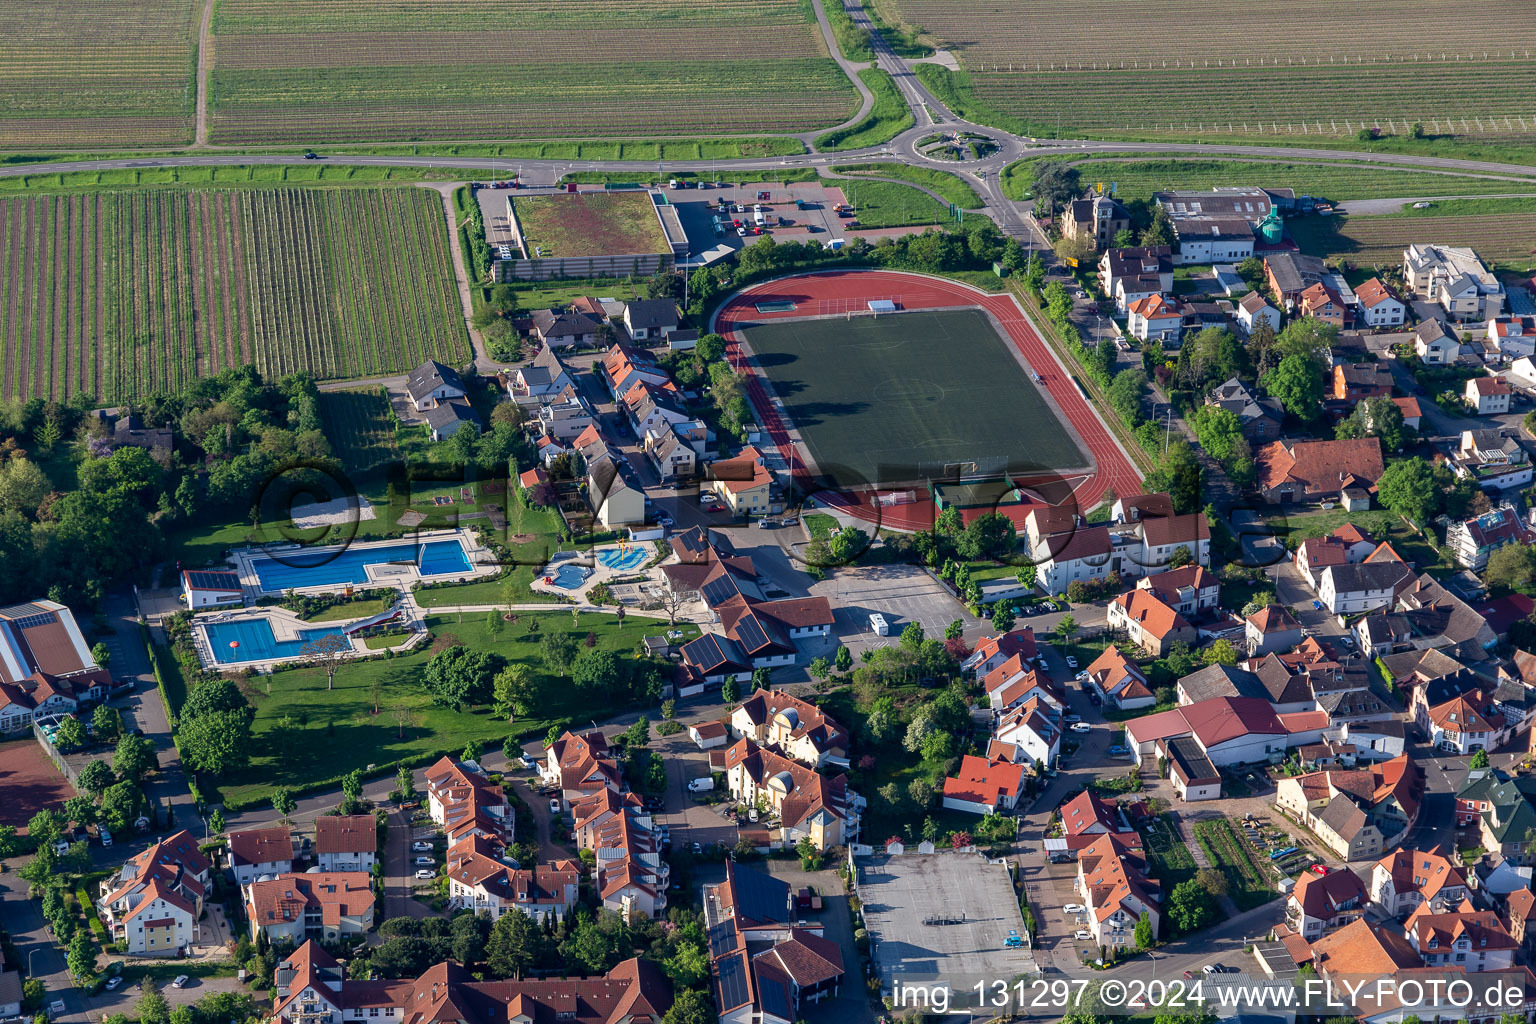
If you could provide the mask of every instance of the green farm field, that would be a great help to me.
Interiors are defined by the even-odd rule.
[[[395,0],[220,0],[214,23],[215,47],[211,83],[211,141],[224,144],[568,138],[733,134],[822,129],[841,123],[857,109],[857,93],[828,56],[803,0],[629,0],[621,5],[595,0],[465,0],[428,4]]]
[[[953,96],[970,116],[1031,135],[1139,137],[1227,134],[1301,141],[1308,136],[1352,138],[1363,124],[1406,136],[1415,121],[1431,133],[1519,140],[1536,138],[1529,101],[1536,12],[1525,0],[1474,0],[1453,10],[1430,0],[1351,0],[1347,23],[1369,27],[1370,47],[1362,47],[1340,24],[1338,0],[1300,0],[1282,6],[1258,0],[1172,0],[1136,5],[1120,0],[1092,0],[1068,7],[1042,0],[982,4],[969,0],[876,0],[875,7],[893,24],[920,31],[924,41],[956,51],[963,69],[957,75],[933,64],[919,69],[924,81]],[[1146,47],[1147,39],[1173,30],[1179,37],[1175,55]]]
[[[906,467],[934,475],[950,464],[978,462],[984,471],[995,465],[1069,470],[1088,464],[1077,440],[1059,420],[984,313],[978,310],[920,311],[881,316],[768,322],[746,328],[746,340],[822,472],[835,480],[852,472],[860,483],[891,478],[882,468]]]
[[[161,389],[174,389],[230,366],[251,363],[270,377],[308,369],[321,379],[402,372],[429,358],[459,363],[470,353],[460,304],[452,283],[444,212],[439,194],[419,188],[351,188],[339,189],[146,189],[0,197],[0,341],[4,354],[0,396],[56,400],[82,393],[112,405]]]
[[[1536,200],[1489,200],[1443,201],[1428,210],[1411,212],[1418,215],[1393,214],[1368,216],[1310,217],[1291,221],[1286,228],[1304,252],[1318,256],[1344,258],[1360,266],[1400,265],[1403,251],[1410,243],[1430,241],[1446,245],[1471,247],[1496,270],[1514,272],[1536,271]]]
[[[196,96],[195,71],[198,26],[203,4],[194,0],[29,0],[0,5],[0,150],[75,148],[117,145],[178,147],[193,141]]]

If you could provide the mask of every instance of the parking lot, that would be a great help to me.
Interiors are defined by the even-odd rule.
[[[834,632],[856,655],[861,649],[896,643],[901,631],[913,621],[921,624],[927,637],[942,638],[946,627],[958,617],[970,635],[977,635],[985,624],[971,615],[939,583],[920,567],[908,565],[878,565],[842,567],[829,579],[812,586],[810,593],[827,597],[834,608]],[[889,623],[889,636],[881,637],[873,633],[868,617],[876,611]]]

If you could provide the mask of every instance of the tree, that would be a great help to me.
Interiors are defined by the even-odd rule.
[[[363,788],[363,774],[361,769],[356,769],[343,775],[341,782],[341,787],[346,800],[354,802],[360,800]]]
[[[68,946],[67,965],[70,973],[77,979],[87,982],[95,976],[96,950],[88,929],[81,928],[76,931]]]
[[[1016,620],[1015,612],[1011,603],[1005,602],[1000,602],[993,612],[992,621],[994,628],[1000,633],[1005,633],[1012,629]]]
[[[1042,208],[1047,216],[1053,216],[1057,209],[1078,195],[1080,191],[1079,172],[1064,161],[1041,161],[1035,165],[1032,177],[1031,188],[1038,210]]]
[[[1378,480],[1378,497],[1382,505],[1421,527],[1432,518],[1436,511],[1437,491],[1433,473],[1423,459],[1415,457],[1397,459],[1388,465]]]
[[[1400,451],[1409,438],[1409,429],[1405,424],[1402,411],[1390,398],[1369,398],[1357,405],[1350,415],[1336,427],[1336,439],[1377,437],[1388,452]]]
[[[156,766],[157,760],[153,744],[147,739],[132,733],[126,733],[119,740],[114,751],[113,768],[117,776],[121,779],[137,783],[147,772]]]
[[[673,1003],[662,1019],[662,1024],[714,1024],[718,1019],[713,1001],[706,992],[699,989],[685,989],[677,992]]]
[[[222,808],[215,808],[211,814],[209,820],[209,825],[210,831],[214,834],[222,834],[228,825]]]
[[[946,627],[944,635],[946,640],[958,638],[962,636],[964,631],[964,624],[963,620],[957,618],[949,623]]]
[[[473,914],[463,914],[453,919],[451,926],[452,958],[462,964],[467,965],[478,964],[484,958],[487,942],[492,929],[492,923],[488,913],[482,912]]]
[[[13,458],[0,463],[0,510],[13,511],[29,516],[35,514],[53,488],[46,475],[38,466],[24,458]]]
[[[1055,627],[1055,632],[1062,643],[1068,643],[1078,628],[1074,618],[1070,612],[1061,617]]]
[[[55,743],[59,748],[68,750],[83,746],[86,738],[84,726],[77,718],[70,716],[60,720],[55,735]]]
[[[819,681],[825,680],[830,675],[831,669],[831,664],[826,657],[818,656],[811,661],[808,667],[808,671],[812,678]]]
[[[1234,413],[1218,406],[1202,406],[1196,412],[1193,425],[1202,446],[1217,461],[1225,464],[1238,455],[1247,456],[1249,447],[1243,433],[1242,423]]]
[[[1134,931],[1134,938],[1137,946],[1144,949],[1149,948],[1154,944],[1155,937],[1148,912],[1143,911],[1140,915]]]
[[[1479,749],[1473,755],[1469,762],[1469,768],[1474,770],[1487,769],[1490,765],[1490,759],[1485,749]]]
[[[514,663],[507,666],[495,676],[492,686],[493,711],[498,716],[507,718],[509,722],[520,716],[525,716],[530,713],[535,695],[530,674],[524,664]]]
[[[968,559],[981,559],[985,558],[1002,559],[1011,555],[1016,544],[1016,530],[1011,520],[999,513],[986,513],[975,518],[955,541],[958,554]]]
[[[1318,363],[1310,355],[1291,354],[1283,356],[1275,368],[1261,377],[1260,382],[1270,395],[1278,400],[1286,411],[1303,420],[1311,420],[1318,414],[1324,391],[1324,384]]]
[[[92,660],[99,666],[105,667],[111,662],[111,650],[105,643],[99,642],[92,646],[91,651]]]
[[[1086,235],[1067,236],[1063,234],[1053,244],[1053,251],[1061,262],[1073,268],[1092,263],[1097,252],[1094,240]]]
[[[1195,663],[1195,659],[1187,643],[1181,640],[1172,643],[1165,658],[1165,665],[1174,678],[1179,678],[1193,671]]]
[[[578,648],[577,640],[568,633],[551,631],[545,634],[540,643],[541,655],[546,666],[554,674],[563,678],[569,674],[574,663]]]
[[[852,666],[852,657],[851,652],[846,646],[840,645],[837,650],[834,660],[834,666],[838,672],[847,673]]]
[[[271,799],[273,809],[279,814],[286,823],[288,817],[297,809],[297,803],[290,789],[286,787],[276,787],[273,792]]]
[[[181,720],[218,712],[236,711],[254,719],[254,710],[235,682],[230,678],[218,677],[201,682],[195,686],[184,701],[179,714]]]
[[[1274,593],[1270,591],[1262,591],[1254,594],[1241,610],[1241,615],[1245,618],[1274,603],[1275,599]]]
[[[1229,639],[1221,638],[1214,642],[1202,652],[1201,659],[1207,665],[1214,665],[1235,666],[1238,659],[1237,653]]]
[[[95,804],[89,796],[81,795],[76,795],[65,800],[62,806],[61,813],[64,819],[71,821],[82,827],[94,823],[97,815]]]
[[[1134,247],[1136,243],[1136,237],[1134,232],[1130,228],[1125,228],[1116,233],[1111,244],[1112,247],[1117,249]]]
[[[723,682],[721,691],[722,701],[728,704],[735,704],[740,698],[739,685],[734,675],[727,677]]]
[[[327,681],[327,690],[334,690],[334,677],[342,662],[353,654],[352,640],[340,632],[320,635],[303,644],[299,652],[301,657],[324,671]]]
[[[913,621],[906,626],[900,635],[900,644],[902,649],[911,653],[916,653],[925,638],[925,631],[920,623]]]
[[[428,663],[423,680],[435,703],[457,711],[465,705],[482,705],[490,702],[492,694],[491,682],[503,662],[499,656],[491,652],[473,651],[461,644],[439,651]],[[576,645],[566,637],[573,651]]]
[[[759,667],[753,670],[751,678],[751,691],[755,692],[759,690],[772,688],[772,670],[767,667]]]
[[[125,830],[131,826],[143,812],[144,804],[143,793],[137,783],[125,780],[114,784],[104,791],[101,801],[101,819],[112,831],[117,832]]]
[[[600,910],[595,917],[577,916],[574,927],[569,930],[565,939],[560,945],[560,953],[570,965],[591,974],[602,974],[616,965],[622,957],[626,942],[622,919],[612,911]]]
[[[628,682],[623,664],[616,653],[612,651],[595,649],[584,651],[577,660],[571,674],[572,684],[580,691],[596,699],[616,697],[622,695]]]
[[[395,791],[400,802],[410,802],[415,795],[413,771],[407,766],[402,764],[397,772],[396,787]]]
[[[1175,885],[1168,897],[1167,904],[1167,914],[1177,930],[1182,933],[1195,931],[1206,926],[1214,915],[1213,902],[1205,889],[1194,879],[1188,879]]]
[[[219,775],[238,770],[250,763],[251,721],[239,711],[223,711],[203,715],[181,722],[176,734],[178,747],[187,766],[198,772],[211,775]]]
[[[663,971],[680,991],[700,984],[709,977],[710,969],[709,956],[700,942],[684,941],[677,945],[672,955],[662,962]]]
[[[1174,239],[1171,219],[1166,209],[1160,203],[1154,207],[1150,225],[1142,231],[1140,241],[1142,246],[1152,246],[1165,245],[1172,246]]]
[[[1494,590],[1528,593],[1536,588],[1536,549],[1525,547],[1519,544],[1507,544],[1489,553],[1483,577],[1485,583]]]
[[[142,993],[136,1004],[137,1016],[140,1024],[168,1024],[169,1016],[169,1004],[152,978],[146,977],[141,983]]]
[[[77,784],[81,790],[89,792],[93,797],[97,797],[108,787],[116,781],[116,777],[108,764],[100,759],[91,761],[78,775]]]
[[[95,709],[92,715],[92,725],[95,736],[99,741],[106,743],[115,743],[121,734],[122,728],[121,716],[118,710],[106,704],[102,704]]]
[[[1023,586],[1027,588],[1032,588],[1035,586],[1038,574],[1036,565],[1031,564],[1026,564],[1018,569],[1015,575],[1018,582]]]

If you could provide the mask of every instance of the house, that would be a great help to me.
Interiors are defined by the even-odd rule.
[[[1331,398],[1355,404],[1370,398],[1390,397],[1393,386],[1393,379],[1389,367],[1382,362],[1342,364],[1334,367]]]
[[[322,815],[315,820],[315,845],[316,865],[324,872],[370,872],[376,863],[378,824],[374,816],[366,815]]]
[[[1431,705],[1425,695],[1430,688],[1422,687],[1414,692],[1413,706],[1415,723],[1436,750],[1459,754],[1471,754],[1478,750],[1493,750],[1507,741],[1512,724],[1494,705],[1490,695],[1481,690],[1474,690]]]
[[[631,338],[637,341],[659,339],[664,339],[679,326],[679,316],[675,301],[671,299],[637,299],[626,301],[623,319]]]
[[[1023,766],[1000,758],[990,759],[973,755],[964,755],[956,776],[945,778],[942,793],[942,806],[947,809],[964,811],[981,815],[1012,809],[1022,795],[1025,776]]]
[[[1405,564],[1392,559],[1358,564],[1331,565],[1320,571],[1317,591],[1319,599],[1330,612],[1337,615],[1351,614],[1392,607],[1397,593],[1413,581],[1413,571]]]
[[[457,371],[436,361],[429,361],[415,368],[407,377],[406,391],[416,411],[423,413],[453,399],[466,399],[468,393],[460,376]]]
[[[428,768],[426,774],[428,812],[431,820],[442,828],[451,845],[475,833],[510,845],[514,836],[515,815],[500,786],[492,784],[478,765],[471,761],[456,762],[445,756]],[[560,778],[559,768],[555,767],[555,778]],[[557,757],[551,745],[551,760]]]
[[[589,461],[587,467],[587,500],[597,521],[605,527],[611,528],[644,522],[646,517],[644,491],[631,484],[627,468],[620,458],[608,451],[600,456]]]
[[[658,965],[636,958],[624,960],[604,974],[583,978],[542,977],[517,980],[476,981],[467,969],[452,960],[439,963],[416,978],[387,981],[350,979],[337,960],[312,939],[277,961],[269,1018],[276,1024],[338,1024],[368,1018],[404,1024],[546,1024],[658,1024],[673,1004],[671,987]]]
[[[297,874],[285,874],[270,879],[254,881],[244,888],[244,901],[253,941],[262,936],[274,944],[300,944],[310,939],[333,942],[365,935],[374,925],[375,895],[371,887],[371,877],[366,871],[325,872]]]
[[[1117,233],[1130,229],[1130,216],[1123,206],[1110,196],[1096,195],[1088,198],[1069,201],[1060,220],[1060,231],[1067,238],[1083,238],[1092,242],[1097,249],[1106,250],[1112,245]]]
[[[18,970],[6,970],[0,973],[0,1016],[7,1019],[19,1017],[23,1000],[23,984]]]
[[[512,372],[507,385],[508,395],[515,401],[521,399],[535,399],[561,392],[572,384],[572,379],[555,349],[543,346],[530,362]]]
[[[1429,967],[1440,965],[1446,969],[1475,973],[1512,967],[1518,944],[1494,912],[1474,910],[1470,902],[1465,901],[1453,911],[1438,913],[1422,905],[1411,913],[1404,927],[1408,940]]]
[[[975,678],[982,678],[1003,663],[1016,656],[1025,661],[1033,661],[1037,655],[1037,647],[1032,627],[1025,626],[1005,633],[979,639],[974,649],[960,664],[961,672],[968,672]]]
[[[1503,311],[1505,288],[1471,248],[1412,243],[1403,253],[1403,278],[1413,297],[1440,304],[1452,321],[1487,320],[1496,317]]]
[[[1417,398],[1410,396],[1402,398],[1391,398],[1393,403],[1402,413],[1405,426],[1416,431],[1420,428],[1422,413]]]
[[[1536,315],[1495,317],[1487,320],[1484,347],[1488,355],[1488,361],[1498,363],[1530,358],[1536,354]]]
[[[1214,612],[1219,606],[1220,579],[1200,564],[1187,564],[1182,566],[1143,577],[1137,580],[1136,587],[1154,594],[1164,603],[1188,619]]]
[[[1113,547],[1109,527],[1084,527],[1068,534],[1057,534],[1041,538],[1040,542],[1033,550],[1037,571],[1037,584],[1052,593],[1064,593],[1068,585],[1075,581],[1100,580],[1107,576]]]
[[[1502,378],[1483,376],[1469,379],[1466,384],[1464,398],[1475,414],[1480,416],[1505,414],[1509,411],[1512,391],[1507,381]]]
[[[1533,859],[1529,846],[1531,829],[1536,828],[1536,782],[1525,776],[1509,778],[1498,772],[1472,773],[1456,795],[1456,815],[1459,823],[1466,822],[1476,827],[1478,843],[1487,851],[1490,862],[1496,865],[1505,862],[1518,866],[1531,864]]]
[[[1437,319],[1428,319],[1416,326],[1414,332],[1414,350],[1417,357],[1427,365],[1442,365],[1454,362],[1459,352],[1460,340],[1448,330],[1444,322]]]
[[[727,778],[727,788],[733,798],[750,805],[762,801],[781,818],[780,837],[783,844],[790,847],[806,837],[818,851],[841,845],[857,833],[857,800],[847,787],[846,776],[827,777],[743,738],[726,749],[721,758]]]
[[[199,937],[198,921],[203,912],[205,898],[211,887],[211,863],[200,851],[192,834],[184,829],[156,843],[124,863],[120,869],[99,882],[97,909],[113,941],[124,942],[129,953],[172,957]]]
[[[13,732],[30,727],[35,716],[75,712],[80,703],[104,699],[113,683],[108,670],[97,664],[75,618],[66,606],[49,600],[38,600],[0,608],[0,731]]]
[[[1345,926],[1363,917],[1368,899],[1365,885],[1357,874],[1347,869],[1330,871],[1322,876],[1308,871],[1302,873],[1288,897],[1285,909],[1286,925],[1309,941],[1314,941],[1325,933]]]
[[[1320,576],[1323,569],[1333,565],[1354,564],[1366,561],[1379,546],[1371,537],[1352,524],[1346,523],[1328,535],[1308,538],[1299,545],[1295,554],[1295,562],[1297,569],[1310,586],[1316,589],[1320,582]]]
[[[1416,822],[1424,790],[1424,775],[1418,764],[1405,756],[1364,768],[1320,771],[1282,779],[1276,786],[1275,807],[1313,831],[1335,854],[1348,861],[1377,857],[1397,843]]]
[[[1127,333],[1143,341],[1155,341],[1176,345],[1182,333],[1183,312],[1177,299],[1165,299],[1160,293],[1133,301],[1128,307]]]
[[[181,575],[182,585],[182,601],[191,610],[243,603],[243,591],[238,574],[233,572],[215,571],[184,570]]]
[[[1344,491],[1356,487],[1372,488],[1384,469],[1379,439],[1371,437],[1360,439],[1321,441],[1276,441],[1260,449],[1257,456],[1259,490],[1267,500],[1282,504],[1341,499]]]
[[[1245,638],[1249,655],[1255,657],[1275,652],[1288,651],[1300,643],[1303,637],[1301,625],[1283,605],[1270,604],[1249,615],[1245,621]]]
[[[174,433],[170,427],[146,428],[138,414],[131,412],[120,416],[114,421],[110,449],[114,452],[126,447],[139,448],[154,453],[159,452],[158,458],[167,457],[174,444]]]
[[[1170,778],[1179,797],[1187,802],[1221,798],[1221,775],[1193,737],[1182,736],[1158,741],[1159,756],[1167,762]]]
[[[1334,290],[1322,282],[1311,285],[1302,292],[1299,299],[1299,312],[1302,316],[1311,317],[1341,329],[1344,325],[1346,309],[1344,302]]]
[[[1536,916],[1536,894],[1529,887],[1517,889],[1506,898],[1506,911],[1509,922],[1509,930],[1511,935],[1519,945],[1520,950],[1528,952],[1533,940],[1536,940],[1536,929],[1531,929],[1531,919]]]
[[[1149,680],[1136,663],[1123,655],[1111,644],[1086,669],[1087,681],[1103,698],[1122,710],[1131,710],[1154,705],[1156,701]]]
[[[1074,847],[1080,851],[1101,836],[1110,835],[1120,837],[1128,843],[1139,842],[1136,831],[1128,821],[1117,802],[1099,797],[1092,790],[1086,790],[1060,805],[1061,828],[1068,841],[1068,848],[1074,848],[1073,840],[1080,840]]]
[[[293,842],[287,826],[273,826],[268,828],[245,830],[227,833],[228,863],[237,885],[242,887],[263,876],[274,876],[291,872],[293,865]]]
[[[1046,699],[1045,694],[1036,694],[1003,710],[998,718],[993,740],[989,743],[988,756],[1023,764],[1054,765],[1060,753],[1060,743],[1063,732],[1059,707]]]
[[[1447,911],[1459,906],[1469,897],[1468,880],[1462,865],[1443,856],[1438,850],[1427,851],[1400,849],[1387,853],[1372,868],[1369,880],[1370,898],[1393,917],[1404,918],[1423,906],[1435,912]]]
[[[111,927],[115,939],[124,943],[128,954],[155,956],[179,956],[200,934],[197,922],[199,906],[159,880],[153,880],[146,885],[135,901],[116,917]]]
[[[732,459],[719,460],[706,467],[707,487],[719,497],[733,514],[751,516],[774,514],[781,510],[781,504],[773,497],[773,476],[766,468],[762,452],[752,446],[746,446]]]
[[[1397,611],[1407,618],[1415,634],[1414,646],[1427,650],[1443,647],[1445,654],[1476,661],[1486,657],[1485,652],[1497,643],[1497,638],[1488,622],[1465,602],[1450,592],[1432,576],[1425,572],[1399,593]]]
[[[1266,323],[1271,331],[1278,333],[1281,321],[1281,313],[1270,304],[1261,292],[1251,291],[1237,302],[1234,317],[1244,335],[1251,336],[1260,322]]]
[[[534,336],[549,348],[566,348],[574,346],[587,346],[595,344],[604,326],[598,318],[586,312],[572,312],[555,309],[538,309],[531,316]]]
[[[1108,628],[1124,630],[1131,641],[1158,657],[1164,655],[1172,644],[1179,641],[1192,644],[1198,637],[1195,628],[1181,615],[1149,591],[1134,589],[1114,598],[1109,604],[1107,611]]]
[[[1480,574],[1486,567],[1489,555],[1503,546],[1515,543],[1528,548],[1536,543],[1536,535],[1522,523],[1515,509],[1508,503],[1498,508],[1468,520],[1454,522],[1446,529],[1446,545],[1450,547],[1458,564]]]
[[[1237,189],[1221,188],[1208,193],[1194,192],[1157,192],[1153,198],[1169,212],[1177,244],[1174,259],[1175,264],[1208,264],[1220,262],[1240,262],[1254,254],[1254,227],[1266,218],[1273,207],[1272,201],[1258,189]]]
[[[1389,976],[1401,971],[1422,967],[1422,961],[1399,929],[1391,926],[1377,924],[1362,917],[1335,931],[1325,934],[1311,945],[1313,967],[1321,974],[1337,974],[1351,976]]]
[[[1327,271],[1321,259],[1294,251],[1279,251],[1266,254],[1264,258],[1266,281],[1272,293],[1278,297],[1288,312],[1300,303],[1302,295],[1307,289],[1327,279]]]
[[[849,742],[848,731],[814,704],[781,690],[763,689],[755,692],[732,712],[728,720],[731,736],[750,738],[760,746],[768,747],[802,763],[818,768],[829,759],[845,760]]]
[[[1136,925],[1145,914],[1155,939],[1158,933],[1164,896],[1158,884],[1148,877],[1146,859],[1139,842],[1132,837],[1106,833],[1096,839],[1078,853],[1078,874],[1074,884],[1086,907],[1085,918],[1094,943],[1103,948],[1113,950],[1135,948],[1138,944],[1135,937]]]
[[[481,430],[481,422],[468,401],[463,399],[454,398],[441,401],[427,409],[423,414],[430,430],[433,441],[442,441],[452,436],[462,429],[468,429],[478,435]]]
[[[615,343],[609,348],[600,364],[600,376],[616,401],[621,401],[626,394],[638,384],[670,385],[671,379],[670,374],[656,363],[650,354],[627,344]]]
[[[1132,523],[1151,518],[1170,518],[1175,515],[1171,498],[1167,493],[1149,493],[1117,498],[1111,509],[1112,518],[1117,523]],[[1074,524],[1069,521],[1059,527],[1060,531],[1068,530]],[[1042,535],[1050,531],[1040,527]]]
[[[562,859],[523,868],[501,859],[502,845],[482,836],[471,836],[449,848],[447,862],[450,907],[486,913],[494,920],[513,910],[519,910],[538,922],[563,920],[576,905],[583,870],[577,860]]]
[[[699,452],[677,431],[678,424],[663,422],[645,433],[642,447],[662,482],[674,482],[690,479],[697,473]]]
[[[1124,315],[1131,304],[1140,299],[1161,293],[1171,293],[1173,284],[1173,266],[1170,246],[1151,246],[1107,250],[1100,259],[1098,273],[1100,284],[1105,294],[1114,301],[1118,313]]]
[[[1205,399],[1205,405],[1222,408],[1236,415],[1242,426],[1244,437],[1253,445],[1269,442],[1279,437],[1283,420],[1283,409],[1277,399],[1258,396],[1254,389],[1234,377],[1213,390]]]
[[[1353,289],[1358,302],[1359,318],[1362,325],[1374,329],[1401,326],[1406,322],[1407,306],[1377,277],[1373,277]]]
[[[1342,738],[1355,749],[1357,762],[1361,760],[1390,760],[1404,753],[1406,736],[1405,723],[1398,719],[1346,722],[1342,727]]]
[[[1017,655],[1000,664],[980,680],[988,699],[989,706],[996,712],[1003,712],[1037,697],[1060,708],[1065,704],[1063,694],[1051,679]]]
[[[695,724],[690,726],[688,730],[690,738],[701,749],[708,749],[725,746],[730,740],[730,730],[725,722],[716,721]]]
[[[1218,768],[1236,764],[1265,763],[1280,759],[1290,744],[1290,734],[1267,700],[1253,697],[1218,696],[1132,720],[1126,723],[1126,742],[1137,765],[1155,756],[1158,741],[1192,736],[1211,763]]]

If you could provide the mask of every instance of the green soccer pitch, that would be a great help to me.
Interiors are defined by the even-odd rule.
[[[1016,472],[1081,470],[1090,464],[1080,444],[982,310],[966,309],[767,322],[746,328],[743,334],[759,368],[771,383],[820,472],[841,487],[865,483],[896,484],[944,477],[949,467],[990,472],[1005,468]],[[1056,372],[1057,387],[1072,386]]]

